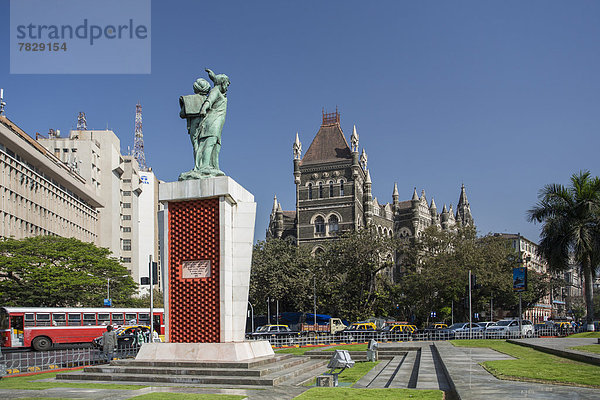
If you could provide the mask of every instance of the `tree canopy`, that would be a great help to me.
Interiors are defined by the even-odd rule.
[[[512,283],[512,268],[517,266],[518,255],[507,240],[499,236],[489,235],[477,237],[475,227],[464,227],[455,232],[441,231],[432,226],[423,232],[413,245],[407,246],[401,256],[401,264],[404,270],[403,278],[399,284],[402,297],[399,302],[402,310],[401,319],[410,319],[414,316],[417,320],[428,319],[431,312],[436,312],[437,320],[450,317],[440,310],[453,308],[455,320],[468,320],[469,316],[466,305],[469,269],[476,278],[476,287],[472,287],[472,309],[483,317],[490,319],[490,299],[495,310],[500,309],[516,316],[518,312],[518,295],[513,292]],[[523,308],[535,305],[548,291],[548,277],[529,270],[529,289],[522,294]]]
[[[528,213],[529,221],[543,223],[539,250],[548,261],[551,269],[555,271],[561,271],[569,268],[574,264],[579,265],[584,277],[584,288],[587,312],[586,317],[588,330],[594,330],[593,284],[600,262],[600,178],[591,176],[590,171],[582,171],[571,176],[570,186],[566,187],[559,184],[550,184],[541,189],[538,196],[539,201]]]
[[[126,306],[132,301],[131,296],[136,293],[137,285],[127,271],[115,258],[111,258],[109,249],[97,247],[90,243],[85,243],[73,238],[66,238],[55,236],[37,236],[18,240],[7,238],[0,240],[0,300],[2,305],[17,306],[57,307],[64,306],[90,306],[101,307],[107,294],[107,283],[110,278],[110,296],[113,300],[113,305]]]

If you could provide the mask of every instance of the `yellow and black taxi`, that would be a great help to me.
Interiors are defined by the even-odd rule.
[[[393,323],[385,326],[381,331],[379,336],[380,340],[395,340],[393,339],[401,340],[412,336],[418,331],[416,325],[405,323]]]
[[[127,325],[116,329],[115,332],[117,336],[117,347],[121,348],[126,347],[138,346],[145,342],[151,342],[150,335],[150,327],[145,325]],[[93,346],[101,348],[102,346],[102,336],[95,338],[92,342]],[[156,337],[154,341],[157,341]]]
[[[352,324],[345,329],[340,333],[344,340],[354,341],[356,340],[360,341],[372,339],[377,337],[378,331],[375,323],[371,322],[358,322]]]

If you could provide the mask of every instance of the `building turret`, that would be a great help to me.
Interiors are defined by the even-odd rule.
[[[444,204],[442,212],[440,216],[440,223],[443,231],[444,230],[448,230],[449,226],[448,225],[448,221],[449,217],[448,212],[446,206],[446,204]]]
[[[368,158],[365,150],[363,147],[362,153],[360,157],[360,163],[363,170],[367,171],[367,164]]]
[[[469,203],[468,201],[464,184],[462,184],[461,191],[457,208],[456,218],[458,222],[459,220],[464,227],[469,225],[473,227],[474,223],[472,216]]]
[[[293,146],[293,150],[294,172],[294,181],[297,186],[300,182],[300,174],[301,176],[299,165],[300,165],[302,149],[302,145],[299,139],[299,136],[297,131],[295,140]]]
[[[277,206],[276,215],[276,228],[275,235],[277,238],[281,238],[283,233],[284,228],[283,211],[281,207],[281,206],[280,202]]]
[[[429,208],[430,213],[431,217],[431,221],[432,225],[440,226],[439,220],[439,217],[437,213],[437,208],[433,197],[432,196],[431,202]]]
[[[396,210],[399,204],[399,194],[398,190],[397,183],[394,183],[394,187],[392,196],[393,202],[393,209]]]
[[[277,209],[278,203],[276,195],[274,197],[273,205],[271,213],[271,218],[273,219],[275,216]]]
[[[359,136],[357,133],[356,127],[354,124],[353,131],[353,132],[351,136],[351,149],[352,153],[358,153],[359,140]]]
[[[452,204],[450,204],[448,212],[448,228],[450,229],[454,229],[456,226],[456,221],[453,210]]]
[[[371,187],[372,189],[372,183],[369,170],[367,170],[366,177],[363,187],[363,201],[364,207],[365,221],[367,226],[371,225],[372,221],[373,213],[373,201]]]

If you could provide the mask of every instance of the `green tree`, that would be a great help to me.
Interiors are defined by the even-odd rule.
[[[518,295],[512,291],[512,267],[516,266],[517,254],[502,237],[491,235],[477,237],[475,227],[465,227],[455,232],[442,231],[434,227],[430,227],[411,245],[406,247],[401,255],[401,264],[404,270],[400,285],[404,294],[402,301],[405,319],[415,316],[418,322],[429,323],[430,312],[435,311],[439,319],[450,316],[444,310],[453,305],[455,320],[468,320],[469,315],[466,300],[468,296],[468,270],[476,276],[478,287],[472,288],[472,310],[489,316],[489,305],[492,298],[495,309],[509,310],[516,316],[518,312]],[[548,292],[548,277],[529,271],[529,290],[522,295],[524,308],[534,304]]]
[[[110,277],[110,294],[115,306],[126,306],[131,300],[131,295],[135,293],[137,286],[125,268],[115,259],[110,257],[110,250],[103,248],[99,248],[90,243],[85,243],[73,238],[64,238],[56,236],[39,236],[18,240],[7,238],[0,240],[0,300],[4,305],[49,307],[58,306],[101,306],[107,293],[107,282]]]
[[[249,298],[254,307],[255,315],[267,314],[267,299],[279,300],[279,311],[307,311],[312,310],[312,281],[315,262],[306,248],[297,246],[290,240],[270,239],[266,241],[260,241],[255,244],[253,251]],[[271,314],[276,311],[271,307]]]
[[[317,263],[320,267],[321,279],[318,279],[318,298],[327,300],[319,307],[330,314],[344,317],[350,320],[359,320],[374,316],[388,316],[394,314],[395,297],[391,282],[391,274],[394,269],[394,255],[400,246],[400,241],[379,234],[373,229],[362,229],[354,232],[347,232],[337,240],[329,242],[322,253],[317,256]]]
[[[529,221],[543,224],[539,249],[541,253],[548,260],[550,268],[556,271],[568,269],[573,261],[579,264],[584,278],[584,293],[585,291],[587,330],[594,331],[593,285],[600,259],[600,178],[591,176],[589,171],[582,171],[571,176],[571,182],[569,188],[559,184],[550,184],[541,189],[538,197],[539,201],[528,213]]]

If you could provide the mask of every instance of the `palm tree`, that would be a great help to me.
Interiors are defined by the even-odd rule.
[[[571,176],[571,184],[568,188],[558,184],[546,185],[539,193],[538,197],[539,201],[528,213],[528,221],[543,223],[539,252],[547,259],[552,270],[558,271],[568,269],[571,258],[579,264],[584,277],[584,288],[587,313],[587,331],[593,331],[593,285],[600,259],[600,178],[591,176],[589,171],[582,171]]]

